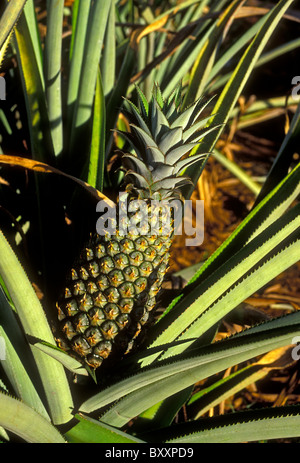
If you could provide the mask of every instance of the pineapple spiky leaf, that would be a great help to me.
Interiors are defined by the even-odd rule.
[[[142,113],[146,116],[148,116],[149,110],[149,105],[146,97],[142,91],[137,85],[136,88],[136,89],[138,93],[139,101]]]

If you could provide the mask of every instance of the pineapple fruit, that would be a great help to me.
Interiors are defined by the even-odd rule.
[[[192,181],[182,173],[189,166],[204,159],[204,153],[188,157],[188,153],[204,135],[202,130],[207,120],[199,120],[199,116],[206,104],[199,100],[186,109],[182,110],[181,91],[180,87],[165,102],[158,86],[154,86],[152,97],[149,102],[138,87],[139,108],[126,99],[131,132],[124,134],[133,150],[123,155],[122,160],[125,173],[125,201],[119,204],[131,222],[137,217],[131,206],[135,200],[143,200],[152,223],[145,222],[147,227],[137,232],[135,227],[129,229],[126,235],[122,234],[118,219],[114,234],[110,233],[93,235],[71,270],[62,296],[57,303],[58,315],[63,335],[60,345],[65,348],[90,367],[96,369],[108,358],[117,358],[130,351],[140,333],[149,322],[157,301],[157,294],[161,287],[168,266],[170,248],[174,231],[174,213],[167,207],[174,199],[182,201],[181,188]],[[167,220],[171,227],[163,227]]]

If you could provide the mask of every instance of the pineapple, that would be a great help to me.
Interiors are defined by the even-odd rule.
[[[202,130],[207,120],[199,120],[199,116],[206,104],[199,100],[183,111],[180,95],[181,89],[176,90],[166,102],[163,98],[159,88],[155,86],[149,103],[138,87],[139,108],[126,99],[131,132],[124,134],[131,146],[132,152],[123,154],[125,193],[119,203],[120,209],[127,217],[130,223],[147,225],[137,231],[136,227],[130,227],[126,235],[122,233],[122,227],[118,223],[119,213],[115,233],[94,234],[71,270],[63,295],[57,303],[58,317],[62,326],[63,339],[60,344],[90,367],[96,369],[108,358],[118,358],[130,351],[140,333],[151,319],[168,265],[174,227],[174,214],[168,207],[173,200],[182,201],[181,188],[191,182],[189,178],[182,175],[185,169],[195,163],[203,160],[204,153],[188,157],[188,153],[204,135]],[[142,200],[151,220],[143,222],[132,206],[135,200]],[[170,227],[164,226],[168,220]]]

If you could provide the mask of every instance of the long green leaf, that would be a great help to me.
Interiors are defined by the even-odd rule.
[[[221,126],[217,130],[208,135],[203,143],[198,147],[193,150],[193,154],[198,153],[200,146],[202,152],[211,152],[223,129],[224,124],[228,121],[230,114],[234,107],[250,75],[254,68],[256,63],[268,41],[285,12],[294,0],[280,0],[274,7],[265,17],[265,22],[247,48],[217,101],[213,111],[214,116],[211,117],[210,125]],[[187,169],[186,174],[191,178],[194,185],[195,185],[205,165],[207,157],[198,171]],[[187,187],[185,193],[185,197],[190,197],[192,193],[192,187]]]
[[[34,55],[37,65],[39,72],[40,80],[44,88],[43,69],[43,53],[42,48],[37,19],[35,11],[35,6],[33,0],[27,0],[23,11],[29,28],[32,45],[34,51]]]
[[[300,251],[300,243],[298,238],[298,240],[263,263],[253,272],[246,276],[231,289],[215,303],[197,320],[193,324],[188,331],[178,337],[178,341],[190,339],[190,345],[196,339],[211,328],[214,324],[220,320],[240,303],[274,278],[280,273],[284,271],[292,265],[298,262]],[[165,355],[167,357],[175,353],[179,348],[170,348]],[[201,305],[199,300],[195,304],[194,308]],[[180,346],[178,351],[181,351]]]
[[[289,406],[270,408],[259,410],[251,410],[229,414],[209,419],[203,419],[172,427],[168,429],[162,429],[158,432],[149,436],[151,442],[166,442],[169,444],[178,445],[181,443],[189,444],[196,443],[241,443],[274,439],[280,439],[298,437],[300,436],[300,405]]]
[[[187,107],[192,101],[194,101],[202,95],[209,73],[212,68],[218,44],[224,30],[228,25],[228,23],[232,22],[233,14],[236,13],[245,1],[246,0],[234,0],[226,9],[217,22],[212,26],[212,30],[206,41],[201,49],[200,53],[195,62],[191,72],[189,85],[185,97],[184,103]]]
[[[94,107],[93,124],[91,146],[89,165],[88,179],[87,180],[88,184],[102,192],[103,187],[105,152],[105,120],[106,115],[105,108],[105,100],[100,72],[99,71],[97,81],[95,95]]]
[[[256,195],[258,195],[261,189],[261,187],[242,169],[234,162],[229,159],[216,149],[214,149],[213,153],[213,157],[219,162],[235,176],[245,185]]]
[[[256,100],[246,108],[244,113],[239,120],[243,120],[243,118],[252,118],[253,114],[265,111],[279,108],[283,109],[287,107],[297,107],[300,101],[300,96],[291,96],[287,98],[284,96],[282,97],[278,97],[270,98],[262,100]],[[240,108],[236,107],[231,113],[230,117],[231,119],[239,115],[240,111]]]
[[[64,443],[65,441],[61,435],[52,424],[27,405],[18,400],[0,392],[0,425],[4,427],[6,430],[10,431],[19,436],[27,442],[32,443]]]
[[[32,373],[32,365],[28,358],[32,356],[27,342],[16,320],[12,309],[1,288],[0,289],[0,339],[4,340],[5,348],[5,357],[2,361],[0,357],[0,363],[17,397],[29,406],[34,409],[47,419],[49,420],[49,416],[40,398],[29,374]]]
[[[186,292],[190,293],[191,289],[205,280],[217,270],[229,259],[252,238],[280,217],[298,196],[300,192],[300,164],[289,173],[290,174],[256,206],[230,236],[200,268],[188,283]],[[185,297],[182,293],[170,305],[164,315],[165,317],[168,312],[174,308],[179,301]]]
[[[176,65],[174,65],[180,53],[187,46],[188,38],[186,43],[181,43],[178,48],[173,54],[165,59],[156,70],[155,75],[155,82],[159,82],[158,83],[163,89],[162,82],[165,77],[167,81],[168,79],[167,77],[169,73],[169,80],[171,80],[174,75],[174,69],[176,72]],[[177,29],[182,31],[182,28],[188,26],[195,21],[199,20],[203,13],[204,9],[209,1],[210,0],[201,0],[195,5],[190,5],[187,9],[184,15],[185,16],[181,16],[179,21],[177,21],[176,25]],[[201,35],[201,27],[200,25],[199,35]],[[185,65],[185,64],[182,59],[182,64]],[[170,89],[172,85],[170,82]],[[214,8],[214,5],[211,7]],[[205,24],[205,21],[202,22]]]
[[[88,376],[87,370],[82,365],[82,364],[72,357],[66,352],[54,345],[50,345],[49,343],[41,342],[33,342],[34,346],[38,349],[47,354],[61,363],[64,367],[70,371],[75,374],[80,375]]]
[[[180,411],[190,397],[194,387],[191,386],[175,394],[156,404],[141,414],[135,422],[132,430],[136,430],[138,433],[142,432],[143,424],[147,430],[159,428],[168,426],[172,423],[176,416]]]
[[[177,51],[171,59],[166,74],[163,78],[161,85],[162,90],[165,97],[168,97],[176,86],[180,82],[188,75],[198,56],[205,44],[209,39],[210,35],[215,29],[212,19],[205,20],[205,15],[203,18],[203,11],[206,5],[206,2],[201,2],[197,11],[197,15],[192,19],[196,22],[198,20],[204,19],[204,21],[196,26],[187,25],[188,31],[189,32],[186,41],[180,45]],[[227,0],[223,0],[212,5],[211,13],[223,10],[222,9],[228,2]],[[210,26],[207,30],[203,27],[207,25],[207,21]],[[193,38],[190,37],[191,34]]]
[[[94,2],[90,10],[89,15],[84,53],[78,90],[78,97],[74,109],[73,120],[70,143],[70,155],[72,156],[74,152],[78,152],[78,147],[82,146],[84,149],[89,148],[90,143],[93,103],[99,64],[104,36],[107,24],[109,11],[111,4],[111,0]]]
[[[107,26],[104,39],[104,45],[103,56],[100,63],[100,66],[103,83],[103,92],[106,98],[113,89],[115,81],[116,55],[116,42],[115,19],[115,5],[113,1],[111,4]]]
[[[83,2],[81,1],[76,1],[76,7],[79,11],[73,9],[72,43],[70,49],[70,70],[68,83],[67,106],[68,115],[67,120],[68,124],[70,124],[72,120],[72,115],[74,110],[74,106],[78,96],[78,90],[80,83],[80,79],[83,59],[84,53],[84,49],[87,31],[88,20],[90,9],[91,0],[87,0]]]
[[[123,432],[118,429],[112,427],[88,417],[83,415],[76,415],[76,419],[80,422],[65,434],[65,436],[70,443],[102,443],[109,444],[107,443],[117,444],[144,443],[144,441]]]
[[[11,297],[24,330],[26,334],[43,340],[52,344],[56,344],[42,307],[26,274],[7,241],[0,230],[0,274]],[[72,416],[73,403],[69,386],[64,370],[61,364],[33,346],[32,351],[36,362],[47,399],[51,417],[55,424],[59,424],[64,423],[70,420]]]
[[[1,18],[0,23],[0,51],[11,33],[13,28],[15,25],[21,13],[26,2],[26,0],[16,0],[8,3]]]
[[[132,73],[132,69],[134,65],[136,58],[136,51],[134,46],[130,41],[127,46],[126,51],[118,77],[114,88],[109,97],[106,108],[106,157],[110,151],[112,145],[113,135],[112,130],[114,130],[116,126],[118,115],[123,103],[123,98],[127,93]]]
[[[212,81],[215,76],[228,61],[232,58],[232,54],[236,53],[244,44],[247,38],[252,36],[253,31],[255,33],[259,28],[264,19],[265,18],[261,18],[249,29],[245,33],[233,46],[228,49],[216,64],[212,70],[208,80]],[[266,64],[274,59],[287,53],[297,48],[299,48],[300,44],[300,39],[298,38],[273,49],[270,51],[263,54],[258,60],[255,66],[256,69],[261,66]],[[209,90],[214,93],[228,81],[231,76],[230,72],[226,74],[217,78],[213,84],[209,86]]]
[[[216,361],[238,352],[242,352],[242,345],[244,345],[246,351],[249,346],[248,340],[252,338],[253,345],[258,347],[262,341],[266,343],[274,338],[272,330],[278,334],[283,334],[280,330],[291,329],[300,323],[300,314],[297,312],[292,314],[269,321],[248,329],[243,332],[228,339],[208,346],[196,348],[193,352],[196,354],[185,354],[153,366],[145,368],[138,372],[108,387],[86,401],[80,406],[80,410],[88,413],[104,406],[128,394],[138,390],[161,379],[169,377],[181,372],[181,375],[184,369],[183,364],[185,364],[187,369],[194,367],[194,360],[200,365],[208,364]],[[240,337],[245,337],[244,341],[238,342]],[[294,335],[289,335],[291,341]],[[189,358],[194,359],[189,362]],[[219,371],[223,370],[222,366]],[[177,363],[182,361],[184,363]],[[251,358],[251,352],[249,358]]]
[[[33,159],[45,162],[52,163],[54,154],[46,101],[44,89],[44,80],[41,71],[41,57],[37,40],[36,26],[31,3],[27,3],[15,29],[15,44],[25,97],[26,107],[28,116],[31,147],[31,152]]]
[[[292,245],[293,250],[289,247],[281,249],[273,256],[269,258],[269,253],[274,251],[288,237],[293,235],[295,231],[300,229],[300,223],[299,206],[290,211],[242,248],[214,272],[207,284],[205,280],[202,284],[197,285],[194,289],[189,291],[183,301],[178,303],[176,314],[171,312],[171,318],[166,329],[156,338],[150,347],[156,347],[178,339],[193,339],[197,338],[216,323],[223,316],[269,281],[278,274],[277,270],[281,267],[283,271],[299,259],[299,241]],[[177,348],[170,348],[168,355],[172,355]],[[280,261],[279,267],[272,261]],[[152,360],[151,357],[146,359],[146,363]],[[157,357],[157,352],[153,358]]]
[[[21,361],[9,339],[0,325],[0,335],[2,340],[5,344],[5,359],[0,362],[1,365],[17,396],[26,404],[38,412],[38,413],[49,421],[51,420],[38,394]]]
[[[272,321],[264,324],[267,328],[263,329],[258,333],[252,333],[250,328],[241,338],[234,336],[226,340],[196,349],[187,355],[177,356],[167,362],[163,361],[157,365],[143,370],[120,382],[116,385],[112,385],[84,403],[80,408],[83,412],[88,412],[104,406],[116,399],[120,399],[101,416],[101,420],[112,426],[121,427],[131,419],[159,401],[207,377],[240,363],[277,348],[291,344],[293,337],[297,335],[300,329],[299,323],[292,323],[299,319],[299,313],[296,318],[287,316],[280,320],[280,326],[271,329]]]
[[[262,189],[256,200],[257,203],[272,190],[282,179],[288,171],[292,162],[293,156],[298,147],[298,142],[300,131],[300,102],[294,115],[288,132],[283,142],[275,159],[266,181],[262,188]]]
[[[221,57],[217,58],[215,63],[207,79],[207,85],[220,73],[222,69],[229,61],[233,59],[238,52],[252,39],[259,30],[266,18],[262,17],[249,28],[236,40],[232,41],[232,45],[225,51]],[[221,81],[224,85],[230,77],[231,73],[229,73],[227,79],[223,81],[224,76],[218,77],[211,87],[213,92],[219,87],[218,82]]]
[[[47,31],[45,40],[44,57],[44,66],[45,88],[49,118],[55,157],[61,154],[63,147],[62,103],[61,86],[61,66],[62,44],[62,30],[63,22],[64,0],[56,0],[55,2],[47,0]]]
[[[251,384],[253,384],[266,376],[270,370],[267,370],[260,365],[255,364],[253,365],[249,365],[231,374],[230,376],[223,378],[212,385],[205,388],[193,395],[188,405],[194,404],[197,411],[195,418],[196,419],[205,414],[210,409],[218,405],[222,402],[240,391]]]

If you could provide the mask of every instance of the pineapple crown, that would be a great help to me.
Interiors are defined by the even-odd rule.
[[[203,129],[211,116],[198,120],[201,113],[211,100],[204,102],[202,97],[184,110],[181,94],[181,85],[176,89],[166,101],[163,97],[160,88],[155,85],[149,102],[139,87],[136,87],[138,96],[138,107],[130,101],[126,100],[128,108],[127,116],[129,120],[131,132],[121,132],[129,142],[133,149],[133,153],[124,153],[122,159],[125,175],[126,190],[142,199],[155,199],[159,200],[181,198],[181,189],[184,185],[192,183],[189,177],[183,175],[186,168],[202,160],[208,153],[196,154],[187,158],[187,153],[194,148],[204,136],[217,127]]]

